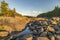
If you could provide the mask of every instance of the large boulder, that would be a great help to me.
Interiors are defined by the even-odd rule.
[[[49,26],[48,25],[47,31],[55,32],[55,29],[53,27]]]

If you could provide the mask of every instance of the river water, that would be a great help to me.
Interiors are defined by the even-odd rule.
[[[28,27],[26,29],[18,34],[11,33],[12,37],[12,40],[24,40],[29,37],[32,36],[32,32],[30,31]],[[11,36],[8,36],[7,40],[10,40]],[[2,39],[0,40],[5,40],[6,38],[5,37]]]
[[[25,38],[26,38],[32,35],[32,33],[29,29],[28,26],[25,30],[18,34],[13,34],[12,37],[13,35],[13,40],[25,40]],[[10,38],[7,39],[10,40]],[[21,38],[22,38],[23,39],[21,39]]]

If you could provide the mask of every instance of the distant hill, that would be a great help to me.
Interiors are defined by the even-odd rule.
[[[45,17],[49,18],[54,17],[60,17],[60,7],[56,6],[52,11],[49,11],[45,13],[40,14],[36,17]]]
[[[25,15],[25,17],[31,18],[35,18],[33,16],[29,16]]]

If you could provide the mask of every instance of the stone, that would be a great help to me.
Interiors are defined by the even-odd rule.
[[[48,25],[47,31],[55,32],[55,29],[53,27],[49,26]]]
[[[53,36],[52,35],[51,40],[55,40],[55,37]]]
[[[25,39],[27,40],[32,40],[34,38],[30,37],[28,38]]]
[[[46,37],[47,36],[47,32],[44,32],[39,35],[42,37]]]
[[[57,39],[60,40],[60,36],[56,36]]]
[[[38,40],[50,40],[46,37],[39,37]]]
[[[5,31],[1,31],[3,32],[0,32],[0,36],[3,37],[7,36],[8,34],[9,33]]]
[[[40,21],[34,21],[34,23],[32,22],[33,26],[32,25],[30,30],[32,29],[33,31],[32,32],[33,32],[33,34],[36,33],[36,35],[32,35],[35,36],[35,37],[38,36],[38,40],[45,40],[44,38],[46,37],[47,39],[46,40],[48,39],[48,40],[56,40],[56,38],[55,37],[57,37],[60,40],[59,37],[57,35],[60,35],[60,29],[59,26],[57,24],[58,22],[57,21],[60,21],[55,19],[53,21],[52,19],[46,20],[45,21],[42,21],[40,20]],[[32,29],[33,27],[34,29]],[[43,36],[44,38],[42,38]],[[41,37],[39,38],[39,37]],[[42,31],[41,30],[42,30]],[[38,36],[39,35],[39,36]],[[49,39],[48,38],[49,38]]]

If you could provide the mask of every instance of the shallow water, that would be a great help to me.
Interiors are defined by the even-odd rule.
[[[24,40],[23,38],[25,38],[32,34],[33,33],[29,30],[28,26],[25,30],[18,34],[14,34],[12,35],[14,40],[16,37],[16,40],[20,40],[22,38]],[[10,40],[9,38],[8,40]]]

